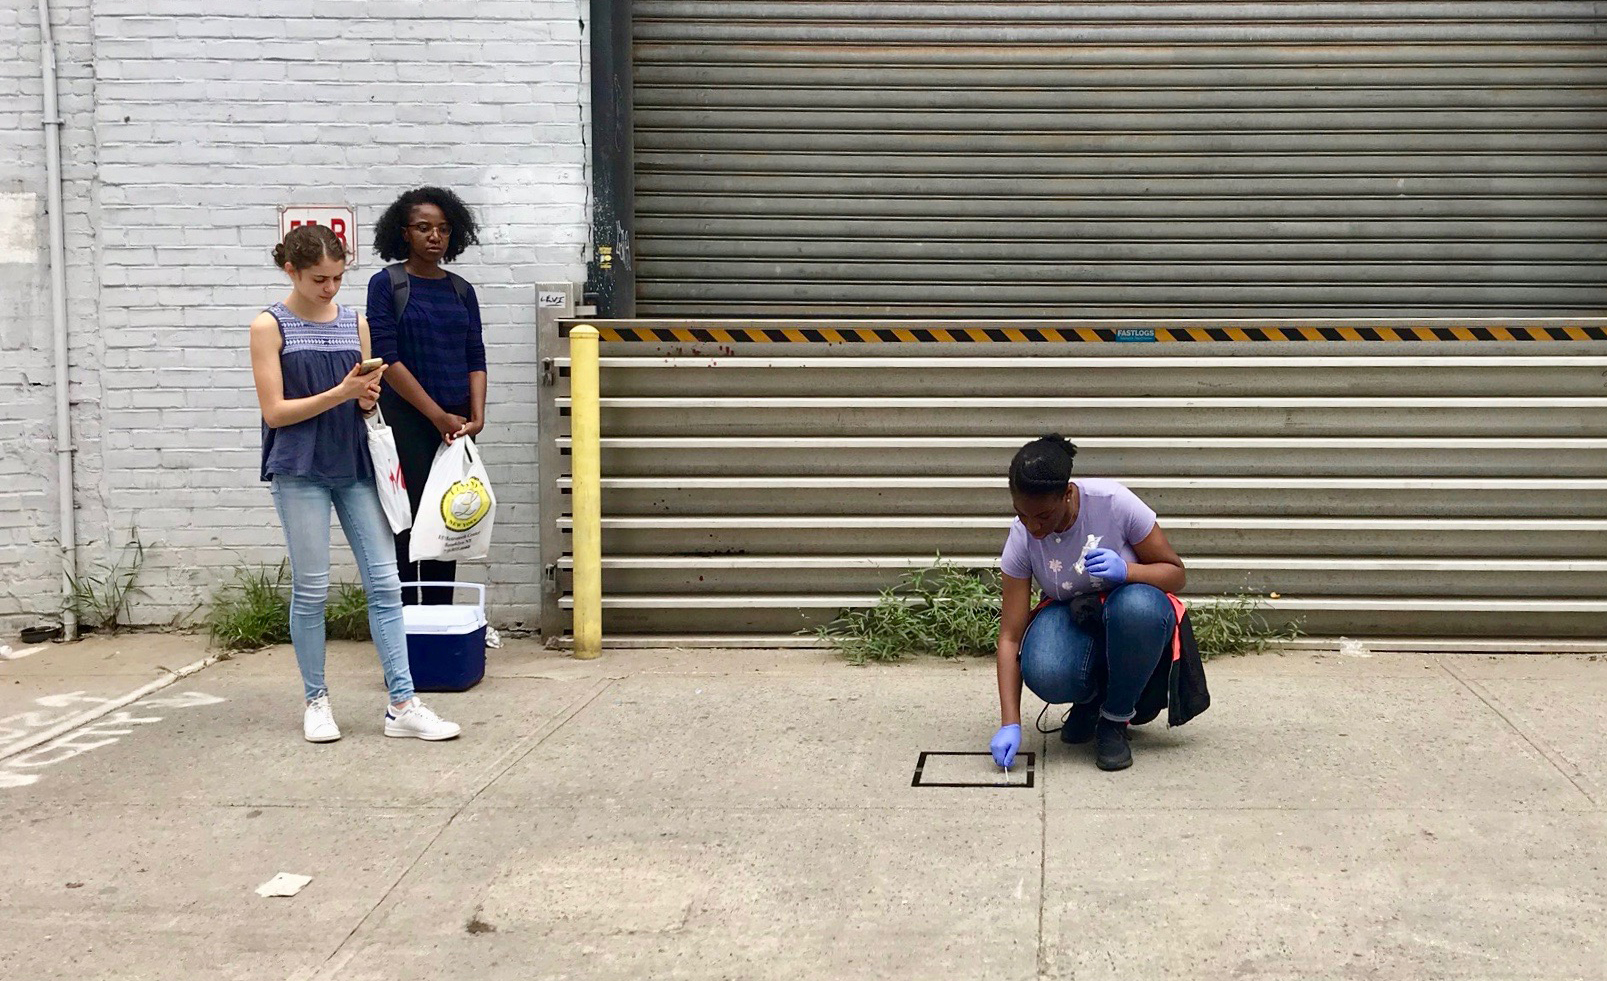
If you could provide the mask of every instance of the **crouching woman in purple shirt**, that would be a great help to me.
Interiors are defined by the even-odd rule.
[[[479,241],[474,215],[455,193],[439,187],[421,187],[402,194],[379,219],[375,231],[375,251],[394,264],[378,272],[369,280],[366,313],[371,328],[373,353],[388,363],[380,405],[395,438],[404,479],[414,515],[418,513],[424,489],[437,448],[462,436],[477,437],[485,425],[487,370],[480,312],[475,291],[463,278],[442,268]],[[401,583],[455,580],[455,561],[409,562],[410,531],[395,536]],[[403,589],[404,601],[431,604],[451,603],[451,589]]]
[[[1186,583],[1183,564],[1156,521],[1156,513],[1123,484],[1109,479],[1070,480],[1076,447],[1060,435],[1049,435],[1026,444],[1010,463],[1009,484],[1016,516],[1002,554],[1003,608],[997,651],[997,671],[1002,725],[989,745],[996,762],[1008,768],[1021,744],[1021,689],[1023,682],[1046,703],[1073,703],[1060,733],[1068,744],[1097,740],[1097,765],[1104,770],[1123,770],[1133,762],[1126,732],[1139,698],[1172,637],[1177,618],[1167,593],[1178,593]],[[1035,579],[1044,597],[1035,614],[1031,606],[1031,587]]]

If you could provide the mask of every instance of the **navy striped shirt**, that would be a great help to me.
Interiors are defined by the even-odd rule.
[[[327,481],[349,481],[373,476],[365,428],[356,400],[349,400],[308,419],[275,429],[262,422],[261,480],[271,480],[274,475],[312,478]],[[337,386],[361,357],[357,315],[353,308],[338,306],[336,320],[325,323],[304,321],[292,313],[282,302],[267,308],[277,321],[282,337],[280,357],[283,397],[289,400],[315,396]]]
[[[366,314],[370,325],[372,353],[390,363],[401,363],[414,375],[429,396],[443,408],[461,407],[470,404],[469,373],[487,369],[478,301],[471,285],[464,300],[459,299],[449,278],[429,279],[409,275],[409,299],[399,325],[394,314],[393,293],[389,274],[382,268],[370,278]]]

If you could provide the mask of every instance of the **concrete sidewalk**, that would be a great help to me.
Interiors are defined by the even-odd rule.
[[[372,649],[336,644],[329,671],[343,741],[319,747],[303,742],[294,656],[282,647],[219,664],[39,749],[0,762],[0,816],[8,881],[0,893],[0,977],[31,979],[710,979],[1607,978],[1607,658],[1290,654],[1210,663],[1214,708],[1186,728],[1138,730],[1132,770],[1108,775],[1093,767],[1092,750],[1030,736],[1035,785],[1002,787],[985,759],[930,757],[922,781],[981,781],[981,788],[912,788],[921,752],[983,751],[996,724],[992,663],[917,661],[894,667],[850,668],[820,652],[619,652],[587,664],[517,643],[494,653],[491,676],[473,692],[428,699],[467,733],[448,745],[382,738],[384,694]],[[74,691],[73,711],[206,654],[193,638],[160,638],[120,663],[90,642],[0,664],[0,754]],[[315,877],[296,898],[260,899],[253,890],[281,870]]]

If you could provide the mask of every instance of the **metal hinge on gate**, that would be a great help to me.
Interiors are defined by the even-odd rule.
[[[551,594],[558,594],[560,590],[559,567],[557,563],[550,563],[543,568],[543,583],[545,591]]]
[[[541,384],[545,387],[550,387],[557,384],[557,371],[553,358],[544,358],[541,363]]]

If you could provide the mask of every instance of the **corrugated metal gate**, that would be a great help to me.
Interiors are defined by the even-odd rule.
[[[1498,316],[1601,312],[1607,298],[1607,10],[1591,2],[865,2],[634,0],[635,312],[645,316],[959,316],[1122,317]]]
[[[1210,344],[1155,344],[1118,355],[1116,344],[746,344],[694,340],[712,333],[740,336],[739,325],[595,321],[604,331],[602,387],[605,629],[613,643],[630,634],[731,639],[785,635],[873,599],[876,589],[937,555],[968,565],[993,566],[1011,516],[1002,474],[1016,446],[1042,431],[1061,430],[1079,443],[1078,474],[1121,478],[1153,505],[1190,569],[1190,595],[1278,591],[1270,605],[1319,635],[1601,638],[1607,634],[1607,410],[1607,354],[1559,354],[1560,345],[1534,345],[1539,354],[1501,343],[1267,345],[1267,357]],[[559,320],[548,318],[541,346],[553,355],[544,417],[543,555],[553,570],[545,624],[549,635],[567,630],[566,378]],[[608,343],[646,329],[685,341]],[[961,327],[907,322],[873,325],[889,332]],[[1607,321],[1569,321],[1600,336]]]
[[[605,624],[609,636],[778,637],[830,617],[937,554],[976,566],[994,564],[1010,516],[1001,474],[1016,445],[1046,430],[1064,431],[1082,446],[1078,473],[1123,478],[1154,506],[1190,568],[1190,594],[1276,590],[1273,606],[1317,634],[1600,639],[1607,633],[1607,350],[1600,315],[1607,303],[1607,10],[1580,2],[872,2],[633,0],[634,237],[627,241],[639,315],[684,320],[590,321],[603,328]],[[544,631],[567,629],[562,324],[569,307],[543,309],[543,560],[551,569]],[[1197,343],[1112,344],[1122,329]]]

